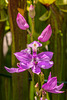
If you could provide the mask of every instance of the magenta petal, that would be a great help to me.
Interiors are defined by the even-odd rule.
[[[31,54],[30,54],[23,52],[18,52],[14,53],[14,54],[19,61],[22,61],[27,63],[28,62],[29,63],[30,62],[32,58]]]
[[[25,29],[29,28],[29,26],[26,21],[24,17],[19,13],[18,12],[16,20],[17,22],[18,27],[23,30],[27,30]]]
[[[52,32],[52,30],[50,24],[42,31],[42,32],[40,36],[38,38],[39,41],[44,42],[48,41],[51,36]]]
[[[38,56],[41,62],[42,61],[49,61],[51,59],[44,53],[46,52],[41,52],[43,53],[39,53]]]
[[[64,91],[60,91],[54,90],[50,90],[47,92],[56,93],[54,94],[60,93],[64,93]]]
[[[53,90],[53,89],[57,84],[57,79],[58,78],[55,77],[51,78],[48,82],[47,80],[47,84],[46,82],[42,87],[43,89],[49,91],[49,90]]]
[[[54,52],[50,52],[46,51],[46,52],[39,53],[38,56],[40,59],[41,60],[48,61],[52,59],[53,53]]]
[[[43,53],[46,54],[49,58],[49,60],[51,60],[53,56],[53,52],[47,51]]]
[[[31,43],[27,46],[33,48],[34,44],[36,44],[36,47],[41,47],[43,45],[37,41],[35,41]]]
[[[38,65],[40,68],[47,69],[51,68],[53,65],[53,61],[41,61],[43,62],[39,62]]]
[[[51,78],[51,71],[48,77],[48,82]]]
[[[64,93],[64,91],[59,91],[55,90],[56,93]]]
[[[19,51],[22,52],[24,54],[31,54],[31,52],[30,48],[26,48],[26,49]]]
[[[10,73],[17,73],[25,71],[27,69],[17,68],[9,68],[5,66],[5,69]]]
[[[49,91],[49,86],[46,82],[43,86],[42,84],[42,88],[47,91],[48,89]]]
[[[28,69],[33,67],[34,66],[30,63],[25,64],[27,63],[24,64],[23,62],[20,62],[20,66],[24,69]]]
[[[55,87],[55,89],[59,90],[62,89],[62,88],[64,84],[63,82],[61,85],[60,83],[60,85]]]
[[[26,22],[24,26],[26,29],[29,28],[29,26]]]
[[[51,79],[46,82],[50,85],[51,85],[55,80],[57,85],[57,77],[51,77],[53,78],[49,78]]]
[[[57,84],[57,79],[58,78],[54,77],[50,79],[51,80],[47,82],[50,88],[48,89],[50,90],[54,88]]]
[[[33,73],[36,73],[38,76],[40,74],[41,70],[39,67],[34,65],[32,68]]]
[[[57,84],[57,79],[58,78],[54,77],[52,78],[48,81],[46,81],[48,82],[43,85],[42,86],[43,89],[47,91],[52,90],[53,90],[54,86],[58,85]]]

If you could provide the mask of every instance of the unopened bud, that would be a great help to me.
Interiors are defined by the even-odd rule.
[[[35,100],[37,100],[37,97],[35,95]]]
[[[29,10],[29,16],[32,18],[36,17],[35,16],[35,9],[33,5],[31,3]]]
[[[37,84],[36,82],[35,88],[38,88],[39,86],[38,82]]]
[[[39,88],[39,84],[37,82],[35,86],[36,93],[38,96]]]
[[[42,71],[40,77],[41,84],[45,83],[44,82],[44,75]]]

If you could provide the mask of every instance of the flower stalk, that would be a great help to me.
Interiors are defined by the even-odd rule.
[[[28,34],[29,32],[30,38],[32,35],[29,29],[27,29]]]
[[[33,42],[33,38],[34,28],[34,18],[32,18],[32,33],[31,38],[31,42]]]

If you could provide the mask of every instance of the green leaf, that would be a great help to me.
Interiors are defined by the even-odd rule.
[[[67,10],[63,9],[60,9],[61,11],[67,13]]]
[[[67,5],[60,5],[58,6],[61,11],[66,13],[67,11]]]
[[[8,17],[4,9],[3,9],[1,10],[0,11],[0,22],[6,21],[8,18]]]
[[[43,14],[39,19],[40,21],[44,21],[48,20],[51,14],[51,10],[49,11],[45,11],[47,12]]]
[[[67,0],[56,0],[56,5],[67,5]]]
[[[60,0],[62,1],[58,0],[60,1],[57,0],[56,3],[57,6],[61,11],[66,13],[67,11],[67,0]]]

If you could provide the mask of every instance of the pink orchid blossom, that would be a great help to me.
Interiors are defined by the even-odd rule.
[[[57,77],[52,77],[51,79],[51,72],[50,72],[47,83],[46,83],[43,85],[42,86],[43,91],[46,91],[52,93],[63,93],[65,91],[60,91],[62,88],[64,84],[65,83],[63,83],[58,86],[57,85]]]
[[[23,72],[24,71],[31,68],[32,72],[38,74],[40,74],[41,70],[41,68],[46,69],[48,69],[52,67],[53,65],[53,61],[49,61],[52,59],[53,53],[54,52],[47,52],[49,51],[45,52],[44,52],[37,54],[37,48],[42,46],[42,44],[36,41],[32,42],[32,43],[28,45],[31,49],[32,47],[32,53],[31,55],[30,50],[26,49],[19,52],[14,53],[14,54],[19,61],[20,61],[19,66],[21,66],[20,69],[21,67]],[[9,68],[5,67],[7,71],[11,73],[12,71],[12,73],[17,72],[18,69],[14,68],[14,71],[13,68]]]

